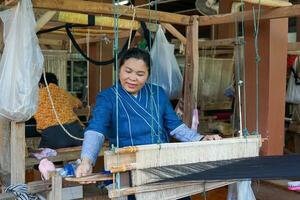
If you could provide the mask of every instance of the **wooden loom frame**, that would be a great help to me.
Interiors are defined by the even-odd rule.
[[[241,22],[242,17],[242,13],[215,15],[217,16],[192,16],[192,17],[176,14],[162,12],[158,12],[159,18],[157,19],[163,22],[173,24],[179,24],[187,26],[186,50],[186,76],[192,75],[194,69],[197,64],[197,58],[198,53],[197,42],[198,32],[197,26],[203,26],[215,24],[233,23],[236,19]],[[12,126],[11,131],[9,125],[11,123],[1,120],[4,124],[0,125],[0,135],[4,136],[2,142],[0,142],[0,148],[1,152],[6,152],[5,154],[1,154],[0,159],[1,167],[11,175],[10,180],[11,183],[20,183],[24,182],[25,176],[25,159],[18,159],[12,155],[18,152],[20,158],[25,157],[24,145],[25,138],[16,136],[21,135],[24,133],[23,123],[11,122]],[[74,12],[90,14],[112,14],[113,12],[112,5],[108,4],[78,0],[75,5],[73,0],[32,0],[34,8],[42,8],[52,10],[70,11]],[[261,19],[271,19],[291,17],[300,15],[300,5],[294,5],[294,6],[271,9],[263,9],[261,15]],[[190,79],[186,78],[186,88],[188,89],[185,94],[185,114],[190,112],[194,104],[193,99],[189,99],[189,95],[194,88],[197,87],[193,81],[195,79]],[[136,19],[148,19],[148,10],[139,8],[136,14]],[[253,20],[252,11],[244,11],[244,18],[246,21]],[[185,116],[185,121],[190,123],[191,119],[190,116]],[[129,11],[123,16],[131,16],[133,12]],[[15,2],[18,0],[8,0],[5,2]],[[8,133],[14,133],[10,138]],[[127,9],[124,5],[123,7],[123,11]],[[154,16],[153,11],[150,15]]]
[[[159,177],[144,170],[149,168],[192,163],[201,162],[206,162],[222,160],[236,159],[246,157],[254,157],[259,155],[259,148],[261,145],[261,139],[259,135],[257,136],[250,136],[247,138],[240,137],[236,138],[230,138],[217,141],[190,142],[186,143],[171,143],[147,145],[142,145],[134,147],[126,147],[105,152],[104,157],[104,162],[105,170],[109,170],[113,173],[131,171],[131,175],[132,187],[125,186],[118,189],[113,189],[109,190],[109,198],[117,198],[131,194],[135,194],[137,199],[154,199],[159,197],[161,199],[172,199],[186,196],[202,192],[204,189],[220,187],[232,183],[224,181],[220,182],[207,183],[204,188],[203,183],[191,183],[187,182],[154,184],[150,184],[154,181],[157,181]],[[171,160],[168,158],[175,155],[176,159]],[[143,160],[152,161],[144,165]],[[169,196],[172,194],[176,196]]]

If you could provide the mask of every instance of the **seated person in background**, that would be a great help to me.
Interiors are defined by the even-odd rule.
[[[72,138],[64,131],[57,120],[49,98],[48,93],[45,82],[43,76],[42,76],[39,83],[39,100],[38,107],[37,111],[34,116],[37,124],[37,129],[41,134],[41,141],[38,148],[50,148],[55,149],[76,146],[80,146],[82,143],[82,141]],[[73,96],[63,89],[58,86],[58,81],[56,75],[52,73],[46,73],[46,78],[54,105],[56,111],[60,121],[68,132],[73,136],[79,138],[83,138],[83,133],[81,124],[73,110],[73,108],[77,108],[81,106],[81,101],[77,98]]]

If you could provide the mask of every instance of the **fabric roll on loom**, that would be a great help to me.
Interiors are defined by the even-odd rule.
[[[151,174],[155,174],[156,178],[156,183],[181,181],[188,182],[204,182],[220,180],[236,180],[253,179],[258,180],[291,179],[300,179],[300,155],[286,155],[282,156],[261,156],[249,158],[244,158],[228,160],[196,163],[189,164],[168,166],[144,169],[144,172]]]

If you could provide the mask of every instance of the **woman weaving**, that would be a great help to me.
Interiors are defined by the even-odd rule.
[[[211,135],[203,136],[190,129],[178,118],[162,88],[152,84],[146,83],[150,73],[150,56],[148,52],[137,48],[133,48],[126,51],[120,61],[120,65],[119,80],[118,84],[99,93],[96,100],[96,104],[93,115],[85,132],[83,146],[81,154],[82,163],[78,167],[76,173],[77,177],[88,175],[92,173],[92,165],[95,164],[97,157],[106,136],[109,140],[110,144],[117,146],[117,139],[119,147],[149,144],[164,143],[169,142],[169,135],[180,141],[184,142],[206,140],[216,140],[222,138],[217,135]],[[116,134],[118,130],[118,137]],[[116,101],[118,98],[118,104]]]

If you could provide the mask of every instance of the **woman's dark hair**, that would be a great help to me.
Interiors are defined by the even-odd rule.
[[[48,84],[52,83],[58,85],[58,80],[55,74],[54,73],[46,72],[46,79]],[[43,75],[42,75],[40,80],[39,83],[45,85],[46,85],[44,79]]]
[[[145,50],[137,48],[130,48],[123,54],[120,60],[120,66],[122,66],[125,62],[127,60],[131,58],[140,59],[138,60],[143,60],[147,67],[149,75],[150,75],[151,67],[151,58],[149,52]]]

